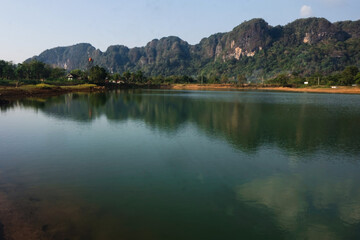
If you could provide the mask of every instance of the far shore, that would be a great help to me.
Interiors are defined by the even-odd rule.
[[[305,87],[301,88],[281,87],[277,87],[262,85],[249,85],[239,86],[232,84],[174,84],[162,87],[167,89],[182,90],[255,90],[274,91],[297,92],[321,93],[327,93],[350,94],[360,94],[360,87],[344,86],[336,86],[336,88],[327,87],[323,86],[317,87]]]
[[[61,95],[66,93],[75,92],[91,92],[104,91],[106,88],[92,84],[85,84],[69,86],[56,86],[44,84],[39,84],[37,85],[24,85],[19,87],[7,86],[0,86],[0,104],[8,103],[6,102],[10,101],[24,98],[35,97],[47,97]]]
[[[240,86],[233,84],[180,84],[158,85],[138,85],[134,84],[120,85],[98,86],[94,84],[87,84],[68,86],[57,86],[42,84],[36,85],[24,85],[19,87],[7,86],[0,86],[0,104],[5,104],[10,101],[24,98],[35,97],[47,97],[60,95],[72,92],[96,92],[114,89],[143,88],[162,89],[185,90],[235,90],[239,91],[244,90],[274,91],[295,92],[324,93],[353,94],[360,94],[360,87],[338,86],[334,88],[322,86],[304,87],[300,88],[284,87],[278,87],[262,85],[246,85]]]

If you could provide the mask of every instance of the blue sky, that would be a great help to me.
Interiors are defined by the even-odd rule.
[[[229,31],[242,22],[254,18],[263,18],[271,25],[283,25],[301,17],[313,16],[326,18],[331,21],[354,20],[360,19],[360,0],[176,0],[96,0],[61,0],[0,0],[0,27],[1,31],[0,44],[0,59],[17,63],[38,54],[47,49],[59,46],[67,46],[82,42],[86,42],[103,51],[110,45],[120,44],[130,47],[143,46],[152,39],[173,35],[178,36],[192,44],[198,43],[201,39],[215,33]]]

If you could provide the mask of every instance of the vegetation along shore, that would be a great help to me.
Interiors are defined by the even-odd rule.
[[[142,71],[118,73],[110,74],[105,68],[98,66],[93,66],[87,70],[76,69],[68,72],[64,69],[52,67],[44,63],[35,60],[30,62],[16,65],[10,62],[0,61],[0,103],[3,104],[14,99],[38,96],[42,97],[62,94],[70,92],[80,92],[103,91],[107,89],[122,88],[151,88],[174,89],[201,90],[227,90],[231,89],[240,90],[259,90],[280,91],[303,92],[336,93],[360,94],[360,76],[359,69],[355,66],[348,66],[342,71],[332,73],[327,75],[315,74],[308,76],[302,76],[295,74],[280,74],[268,79],[262,79],[257,83],[253,83],[249,82],[245,75],[238,75],[236,78],[216,77],[178,75],[164,76],[146,76]]]
[[[38,84],[34,85],[23,85],[18,87],[8,86],[0,86],[0,104],[5,104],[12,100],[23,98],[36,97],[46,97],[50,96],[59,95],[71,92],[86,92],[103,91],[104,87],[93,84],[86,84],[66,86],[59,86],[44,84]]]
[[[118,45],[110,46],[104,53],[89,44],[81,43],[72,46],[49,49],[18,64],[0,60],[0,87],[0,99],[7,99],[11,97],[57,94],[73,91],[89,91],[118,88],[157,88],[180,89],[254,89],[311,92],[358,93],[360,82],[359,63],[360,21],[331,22],[323,18],[299,19],[284,26],[270,26],[264,19],[253,19],[242,23],[229,32],[215,34],[203,39],[197,45],[191,45],[177,37],[167,37],[152,40],[145,47],[133,48]]]

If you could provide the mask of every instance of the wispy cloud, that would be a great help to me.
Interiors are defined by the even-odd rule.
[[[300,16],[304,18],[312,16],[312,10],[311,6],[305,5],[303,5],[300,10]]]

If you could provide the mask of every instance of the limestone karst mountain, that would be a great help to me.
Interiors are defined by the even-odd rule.
[[[261,76],[269,77],[280,72],[288,72],[306,75],[319,72],[324,74],[340,70],[349,65],[360,66],[360,21],[348,21],[332,23],[323,18],[309,18],[297,20],[284,26],[270,26],[264,19],[255,19],[244,22],[229,32],[215,34],[203,39],[197,45],[192,45],[177,37],[173,36],[153,40],[143,47],[130,48],[120,45],[110,46],[104,53],[86,42],[66,47],[58,47],[44,51],[39,55],[27,60],[28,61],[35,59],[57,67],[62,67],[68,70],[77,69],[86,69],[88,58],[94,59],[94,64],[105,67],[109,72],[142,71],[147,75],[208,75],[219,75],[235,76],[241,74],[245,75],[250,79],[257,79]]]

